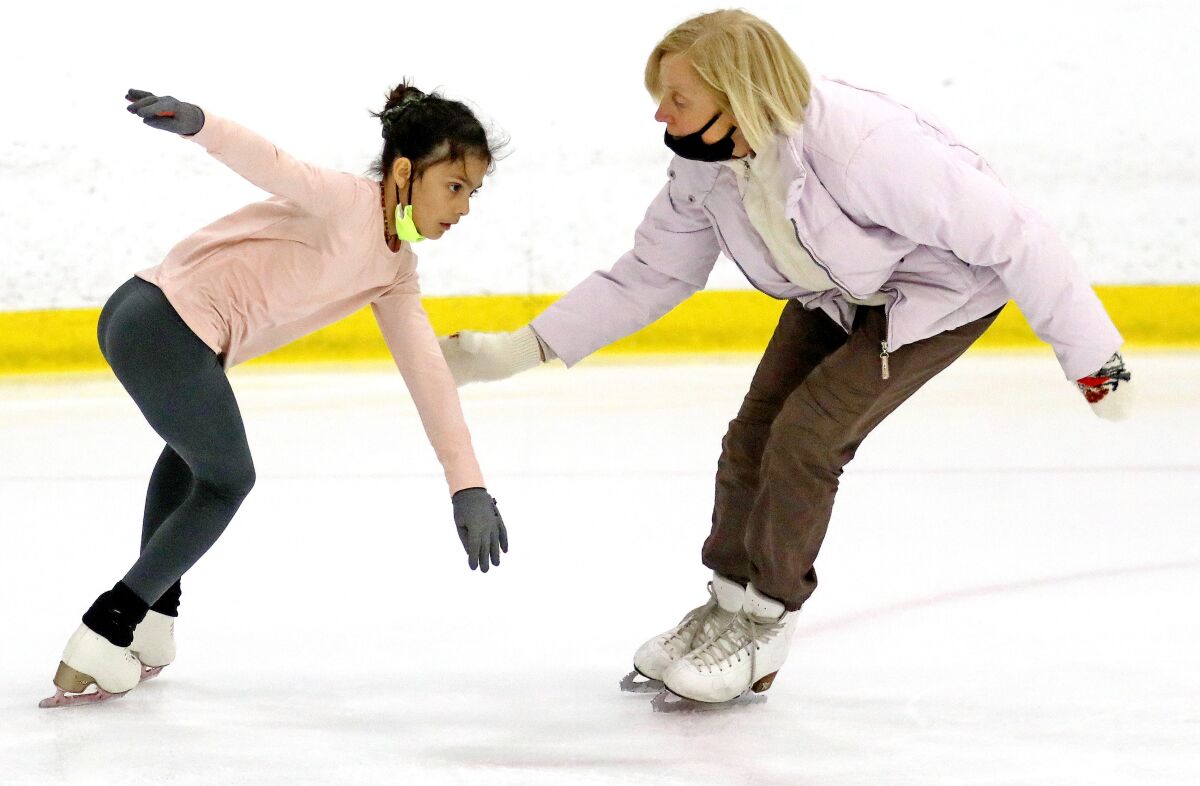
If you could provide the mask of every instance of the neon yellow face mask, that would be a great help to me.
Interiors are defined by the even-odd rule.
[[[412,194],[414,178],[410,177],[408,183],[408,197],[406,206],[402,209],[399,202],[399,188],[397,188],[397,200],[394,217],[394,228],[397,236],[400,240],[412,243],[416,243],[426,239],[417,228],[413,214]]]
[[[398,203],[395,209],[394,225],[397,237],[401,240],[411,243],[416,243],[425,239],[416,226],[413,216],[413,207],[411,203],[402,209]]]

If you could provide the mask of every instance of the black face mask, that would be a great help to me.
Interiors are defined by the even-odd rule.
[[[714,123],[721,115],[720,111],[703,127],[694,133],[682,136],[673,136],[668,133],[664,132],[664,142],[668,148],[681,157],[692,160],[704,162],[718,162],[733,159],[734,144],[732,137],[737,127],[731,127],[728,133],[721,139],[713,143],[707,143],[701,137]]]

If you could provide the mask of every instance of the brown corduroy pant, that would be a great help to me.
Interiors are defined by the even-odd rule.
[[[712,530],[702,549],[704,565],[736,581],[753,583],[756,589],[796,611],[811,595],[818,584],[814,564],[828,527],[841,473],[869,432],[935,375],[949,366],[994,322],[1000,310],[963,326],[900,348],[888,357],[889,378],[883,380],[881,350],[887,331],[882,307],[859,307],[849,335],[821,311],[808,311],[792,300],[785,307],[738,414],[728,427],[718,464]]]

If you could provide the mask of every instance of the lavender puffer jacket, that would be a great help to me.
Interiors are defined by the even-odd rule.
[[[656,320],[705,285],[719,253],[724,253],[757,289],[777,299],[797,299],[810,308],[820,308],[848,330],[856,308],[843,297],[864,298],[881,291],[887,296],[888,351],[973,321],[1014,299],[1038,336],[1053,346],[1068,380],[1094,373],[1121,345],[1122,339],[1081,270],[1045,220],[1018,201],[979,155],[955,139],[951,133],[883,94],[831,80],[817,80],[804,124],[793,135],[780,137],[781,160],[790,182],[786,206],[798,240],[839,288],[818,294],[799,288],[783,277],[745,212],[733,172],[725,165],[674,158],[667,183],[651,204],[636,233],[634,246],[608,271],[596,271],[531,322],[534,329],[568,365]]]

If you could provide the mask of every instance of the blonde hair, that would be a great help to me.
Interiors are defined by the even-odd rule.
[[[766,22],[743,10],[720,10],[695,17],[676,26],[655,46],[648,59],[645,71],[645,87],[655,99],[661,99],[661,59],[668,54],[685,55],[700,78],[710,89],[720,109],[733,114],[750,147],[760,149],[775,133],[791,133],[802,123],[810,98],[811,80],[803,63],[778,32]]]

